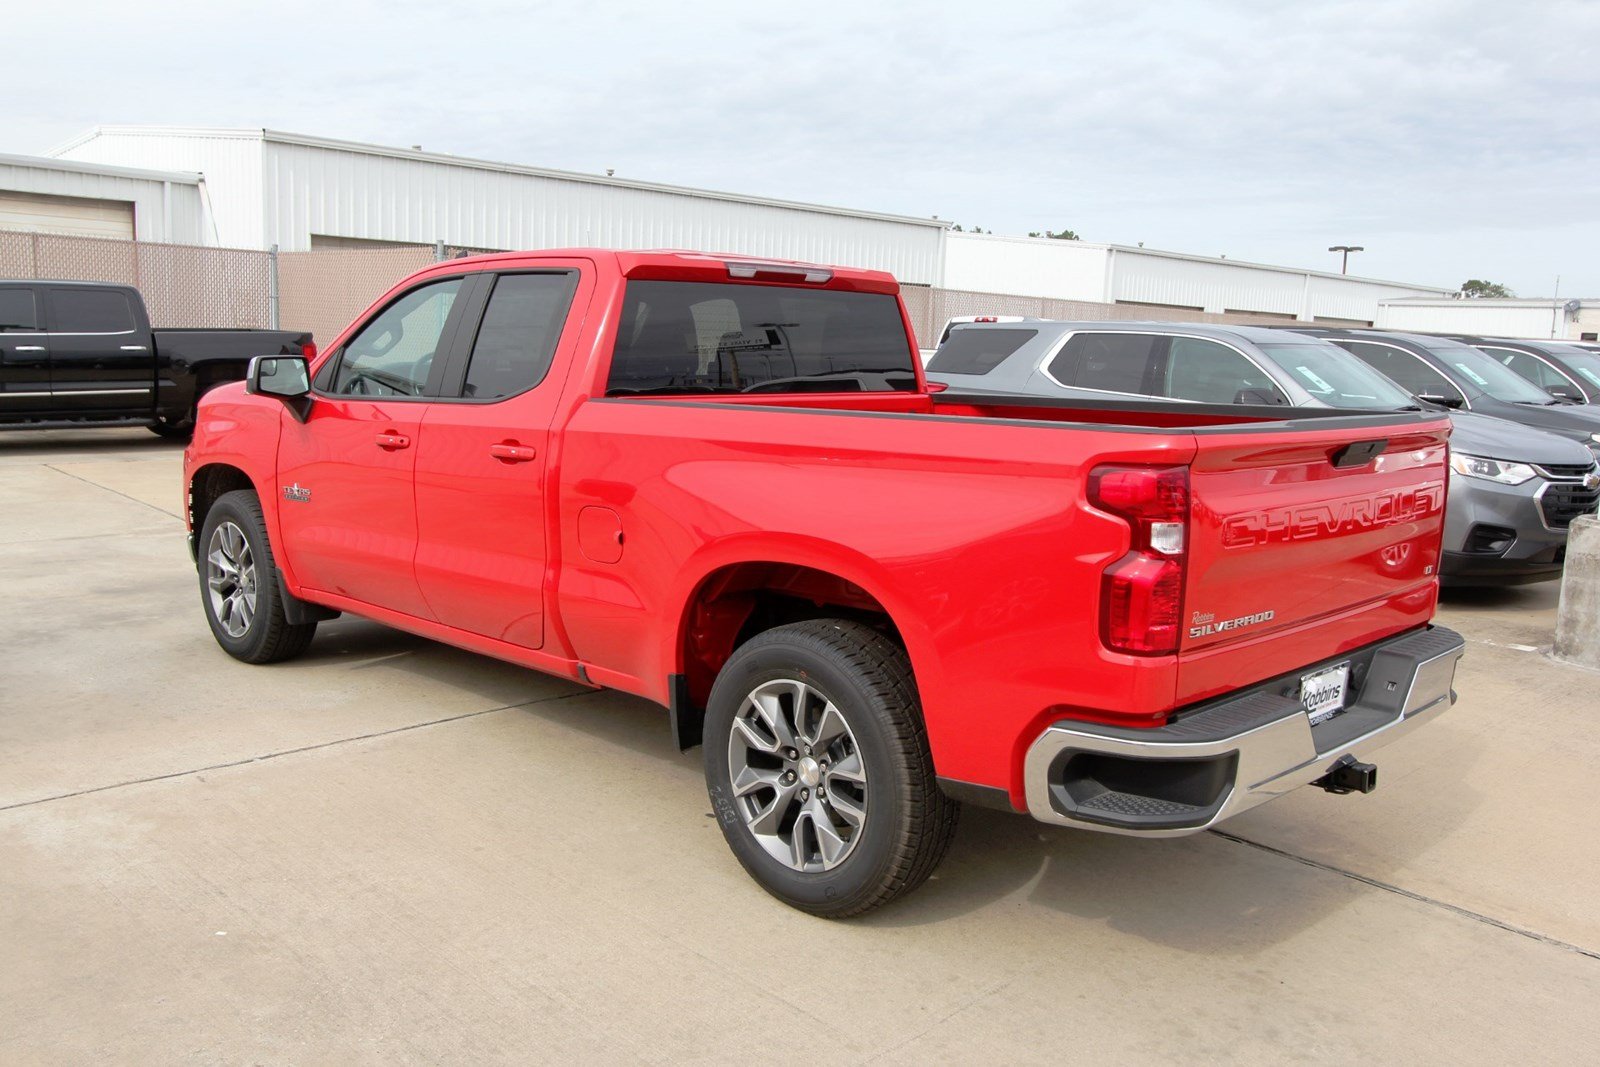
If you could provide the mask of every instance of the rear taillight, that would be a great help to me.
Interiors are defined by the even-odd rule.
[[[314,341],[307,341],[302,343],[302,355],[308,362],[314,360],[317,354],[317,347]]]
[[[1101,633],[1104,644],[1114,651],[1144,655],[1172,654],[1179,648],[1189,512],[1188,468],[1103,466],[1091,471],[1088,495],[1093,505],[1126,520],[1130,529],[1130,552],[1104,569],[1101,593]]]

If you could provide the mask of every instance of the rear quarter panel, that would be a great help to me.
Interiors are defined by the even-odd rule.
[[[935,760],[941,775],[1009,789],[1021,760],[1021,745],[1044,720],[1065,715],[1129,723],[1155,721],[1172,705],[1176,666],[1108,653],[1097,638],[1100,568],[1127,551],[1127,528],[1085,504],[1086,470],[1100,462],[1185,463],[1194,452],[1190,434],[1053,427],[1048,424],[616,398],[581,404],[565,428],[558,478],[561,561],[556,610],[576,657],[638,680],[634,690],[664,701],[667,675],[683,671],[681,611],[709,575],[729,564],[764,560],[818,568],[853,582],[885,607],[903,634],[917,677]],[[585,507],[606,507],[621,517],[625,547],[616,563],[596,562],[579,550],[578,517]]]

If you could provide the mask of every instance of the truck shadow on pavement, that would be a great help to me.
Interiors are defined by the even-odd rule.
[[[950,853],[930,881],[910,896],[855,923],[890,929],[960,921],[971,913],[1006,905],[1011,897],[1163,946],[1197,954],[1249,956],[1313,926],[1374,890],[1354,880],[1209,833],[1173,840],[1142,840],[1041,825],[1026,816],[968,806]],[[599,691],[349,617],[329,624],[300,663],[311,665],[350,656],[365,660],[355,669],[396,668],[434,683],[465,687],[517,715],[601,742],[581,749],[599,777],[613,772],[618,751],[648,758],[658,765],[663,794],[681,798],[661,818],[685,822],[710,815],[703,793],[702,749],[678,752],[670,737],[667,711],[650,701],[611,691]],[[1463,772],[1447,795],[1430,794],[1427,824],[1409,826],[1404,856],[1388,856],[1363,841],[1359,822],[1341,830],[1332,814],[1325,823],[1309,812],[1302,829],[1316,838],[1311,851],[1356,852],[1362,875],[1380,880],[1467,820],[1482,799],[1468,783],[1475,754],[1466,743],[1452,754]],[[1283,847],[1283,819],[1254,822],[1262,813],[1252,813],[1227,829]],[[1406,819],[1404,805],[1396,805],[1392,819]]]
[[[0,432],[0,459],[24,459],[40,455],[51,461],[71,462],[85,459],[143,457],[182,452],[185,446],[183,441],[161,438],[141,428],[119,432],[90,430],[30,431],[23,430]]]

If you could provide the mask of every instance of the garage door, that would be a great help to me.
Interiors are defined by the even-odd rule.
[[[0,229],[125,239],[134,239],[134,206],[131,202],[55,196],[27,193],[0,191]]]

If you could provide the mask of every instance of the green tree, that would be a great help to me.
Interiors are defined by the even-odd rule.
[[[1463,296],[1470,298],[1509,298],[1515,296],[1514,292],[1505,285],[1478,279],[1470,279],[1463,283],[1460,290]]]
[[[1042,233],[1035,231],[1029,233],[1028,236],[1033,237],[1044,237],[1052,239],[1069,240],[1075,241],[1080,239],[1079,235],[1074,231],[1069,229],[1065,229],[1059,232],[1047,230]]]

